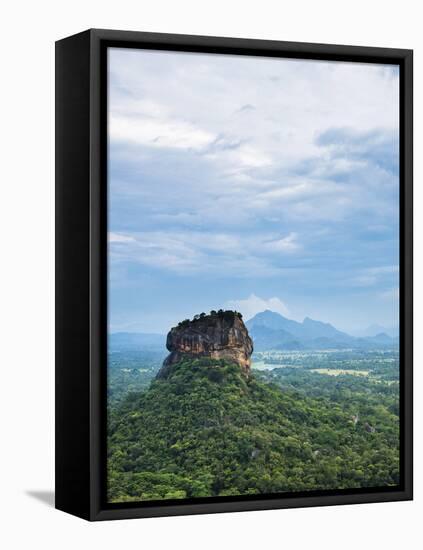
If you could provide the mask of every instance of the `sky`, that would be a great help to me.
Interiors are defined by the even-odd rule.
[[[237,309],[247,319],[266,308],[302,322],[305,316],[334,324],[339,329],[353,332],[374,324],[390,328],[398,325],[399,243],[399,73],[397,66],[109,48],[109,78],[108,93],[109,331],[165,333],[180,320],[214,309]]]

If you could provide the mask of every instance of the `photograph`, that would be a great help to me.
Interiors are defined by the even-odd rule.
[[[185,501],[189,503],[300,495],[339,495],[365,491],[398,491],[402,481],[401,458],[400,261],[400,64],[228,54],[115,46],[107,48],[107,458],[106,488],[108,505]]]
[[[160,0],[153,2],[75,0],[71,2],[3,2],[1,121],[3,139],[1,216],[2,254],[2,440],[0,548],[8,550],[150,549],[155,550],[385,550],[416,549],[423,512],[422,440],[423,402],[419,385],[423,293],[417,288],[423,276],[423,226],[421,181],[423,125],[417,124],[423,87],[423,32],[416,1],[404,0],[400,5],[362,0],[348,4],[333,0],[283,2]]]

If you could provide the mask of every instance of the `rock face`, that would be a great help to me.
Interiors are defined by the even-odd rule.
[[[240,314],[236,312],[219,310],[219,312],[212,312],[208,315],[203,314],[195,316],[192,321],[186,320],[171,329],[167,336],[166,347],[170,352],[156,378],[166,378],[170,372],[173,365],[185,359],[193,359],[203,357],[207,357],[218,360],[223,359],[229,362],[238,364],[248,378],[250,373],[251,365],[250,357],[253,351],[253,343]]]

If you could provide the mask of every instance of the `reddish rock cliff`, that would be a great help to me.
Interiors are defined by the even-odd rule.
[[[209,316],[204,314],[197,316],[191,321],[187,320],[172,328],[167,337],[166,347],[171,353],[165,360],[158,374],[157,378],[166,378],[173,365],[185,359],[193,359],[201,357],[208,357],[218,360],[223,359],[229,362],[238,364],[248,377],[250,373],[251,363],[250,357],[253,351],[253,344],[247,329],[238,313],[231,311],[212,312]]]

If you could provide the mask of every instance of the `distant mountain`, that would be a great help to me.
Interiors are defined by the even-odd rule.
[[[301,324],[295,321],[286,318],[280,314],[268,310],[262,312],[257,314],[246,323],[248,330],[256,326],[260,326],[265,327],[269,329],[276,330],[284,330],[292,335],[296,335],[300,332],[301,328]]]
[[[351,332],[352,335],[358,337],[363,337],[365,338],[378,336],[380,334],[384,333],[392,338],[398,338],[399,332],[399,328],[394,326],[389,328],[377,324],[373,324],[362,330],[356,330]]]
[[[256,351],[274,349],[296,350],[301,349],[346,349],[350,348],[365,349],[374,349],[378,347],[392,347],[398,345],[387,333],[380,333],[370,338],[358,338],[338,330],[331,324],[318,321],[306,317],[302,323],[289,319],[275,312],[267,310],[257,314],[245,323],[253,340]]]
[[[351,339],[351,336],[345,333],[338,330],[330,324],[319,321],[316,321],[306,317],[301,325],[303,329],[302,336],[307,339],[324,338],[330,338],[344,341]]]
[[[384,344],[388,344],[392,343],[393,339],[393,338],[384,332],[383,332],[374,336],[366,338],[366,340]]]
[[[166,351],[166,336],[162,334],[148,333],[117,332],[119,333],[113,333],[109,335],[109,351],[132,351],[136,350],[145,351]]]
[[[333,325],[306,317],[302,323],[289,319],[273,311],[266,310],[257,314],[245,323],[253,342],[255,351],[274,350],[331,349],[367,349],[394,348],[398,347],[398,339],[383,331],[375,333],[368,337],[362,337],[354,336],[338,330]],[[141,333],[120,332],[109,335],[109,351],[135,351],[166,352],[166,335],[153,333]]]
[[[279,349],[285,349],[298,350],[304,347],[300,340],[288,332],[282,329],[273,329],[265,326],[256,324],[251,328],[249,330],[250,335],[253,340],[254,350]]]
[[[270,329],[277,330],[283,330],[289,333],[293,336],[303,339],[310,339],[324,337],[338,338],[349,337],[349,335],[338,330],[330,324],[314,320],[306,317],[302,323],[289,319],[279,314],[268,310],[257,314],[246,323],[248,328],[252,328],[256,326],[263,326]]]

